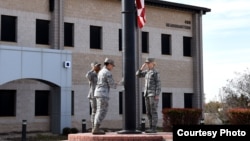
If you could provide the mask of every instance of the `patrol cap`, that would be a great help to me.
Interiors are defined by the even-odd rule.
[[[91,65],[93,67],[101,65],[100,63],[96,62],[92,62]]]
[[[115,66],[114,61],[112,59],[106,58],[104,62],[105,63],[111,64],[111,65]]]
[[[153,58],[146,58],[145,63],[150,63],[155,61],[155,59]]]

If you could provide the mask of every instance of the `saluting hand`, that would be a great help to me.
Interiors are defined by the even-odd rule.
[[[141,70],[145,69],[147,65],[145,62],[141,67]]]

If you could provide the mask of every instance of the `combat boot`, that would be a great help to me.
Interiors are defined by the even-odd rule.
[[[152,127],[144,132],[149,133],[156,133],[157,131],[156,130],[156,126],[152,126]]]
[[[149,129],[145,130],[146,134],[149,130],[150,132],[152,128],[152,122],[149,122]]]
[[[105,134],[105,132],[104,131],[100,129],[100,124],[96,124],[98,125],[95,125],[92,131],[92,134]]]

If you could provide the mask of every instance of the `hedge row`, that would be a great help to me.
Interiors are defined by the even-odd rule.
[[[227,112],[227,116],[230,124],[247,125],[245,124],[250,125],[250,109],[242,108],[232,108],[234,109],[229,109]]]
[[[172,131],[173,125],[190,125],[199,124],[200,122],[199,123],[202,114],[202,110],[201,109],[189,108],[166,108],[162,110],[163,116],[163,131],[170,132]]]

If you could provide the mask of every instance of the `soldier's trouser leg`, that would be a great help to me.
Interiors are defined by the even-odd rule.
[[[150,107],[150,102],[149,97],[145,97],[145,104],[146,110],[146,114],[148,118],[149,126],[149,128],[152,128],[152,116],[150,108],[151,106]]]
[[[91,112],[91,116],[92,130],[94,126],[94,124],[95,116],[97,108],[97,105],[96,98],[91,98],[90,100]]]
[[[156,100],[154,96],[150,96],[150,97],[145,98],[146,110],[149,121],[150,126],[150,130],[148,130],[148,132],[152,132],[152,133],[156,132],[156,128],[158,120],[158,114],[157,110],[158,108],[158,104],[159,100],[157,98]]]
[[[94,128],[92,132],[94,134],[105,134],[105,132],[99,129],[99,128],[101,124],[101,123],[105,117],[107,113],[108,109],[108,103],[109,99],[107,98],[96,98],[97,102],[97,109],[94,122]]]

